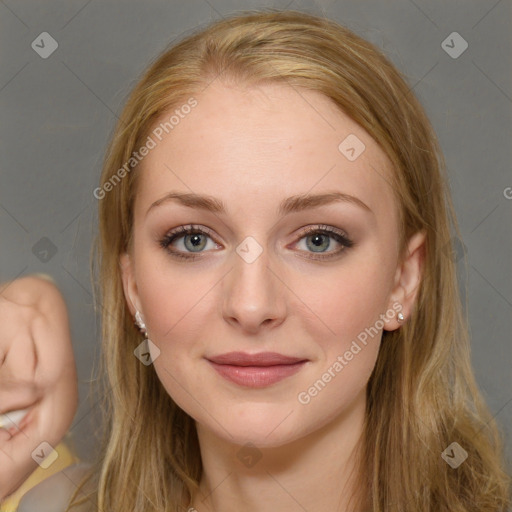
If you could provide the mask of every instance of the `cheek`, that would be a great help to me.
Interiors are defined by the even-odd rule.
[[[146,322],[155,338],[160,337],[170,330],[176,322],[186,314],[200,298],[203,285],[195,273],[185,272],[178,263],[167,262],[162,249],[142,251],[137,255],[136,280],[138,284],[138,292],[144,311]]]
[[[300,301],[294,306],[303,308],[301,315],[301,330],[306,331],[309,338],[314,341],[318,349],[319,365],[314,369],[302,391],[306,392],[306,398],[322,395],[321,399],[314,401],[318,407],[327,400],[345,406],[365,387],[375,365],[378,356],[383,326],[381,315],[386,312],[389,287],[392,276],[391,266],[377,256],[379,251],[368,251],[365,255],[339,266],[336,271],[331,270],[320,275],[301,280],[296,293],[308,307],[300,306]],[[307,391],[311,388],[311,396]]]
[[[310,330],[317,330],[316,339],[322,332],[322,339],[329,340],[328,345],[333,345],[339,346],[348,343],[361,332],[373,325],[385,311],[387,304],[390,277],[389,272],[385,272],[379,263],[356,266],[340,266],[338,270],[326,272],[297,280],[297,287],[293,287],[299,300],[295,306],[303,310],[302,318],[309,324]]]
[[[326,421],[335,417],[343,410],[349,407],[364,390],[373,371],[378,356],[382,332],[380,317],[385,311],[386,286],[383,277],[367,268],[362,272],[340,272],[324,282],[322,286],[312,288],[313,281],[305,282],[301,287],[305,303],[318,315],[303,311],[301,328],[316,345],[318,359],[312,370],[303,381],[297,395],[297,402],[305,406],[308,413]],[[330,409],[326,408],[326,404],[337,404]]]
[[[204,352],[203,346],[205,318],[208,314],[206,310],[211,307],[211,296],[208,292],[212,285],[204,275],[200,278],[196,273],[180,271],[179,265],[163,267],[156,265],[148,264],[143,266],[138,279],[138,289],[141,302],[143,306],[150,340],[157,346],[160,352],[153,365],[160,381],[167,392],[177,404],[185,410],[189,411],[191,407],[191,395],[199,397],[195,386],[207,388],[206,383],[202,382],[204,377],[195,365]]]
[[[163,263],[148,251],[147,255],[141,254],[137,271],[138,292],[143,309],[150,339],[158,346],[165,360],[172,363],[173,370],[178,367],[181,362],[185,363],[187,357],[201,356],[202,348],[201,344],[205,337],[204,332],[206,319],[211,313],[214,297],[214,287],[218,277],[213,276],[211,272],[192,272],[177,264]]]

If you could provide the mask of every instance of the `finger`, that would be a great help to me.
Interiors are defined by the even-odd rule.
[[[44,469],[53,463],[57,454],[54,450],[68,429],[76,412],[78,392],[76,382],[74,386],[59,386],[54,393],[44,397],[29,413],[27,421],[22,421],[15,434],[11,436],[5,429],[0,429],[0,494],[6,492],[6,488],[15,489],[21,475],[27,478],[38,464]]]
[[[2,327],[0,331],[0,376],[3,372],[7,357],[12,348],[19,350],[25,350],[34,345],[32,338],[31,340],[30,326],[35,316],[40,314],[35,307],[15,303],[5,299],[0,302],[0,324]]]
[[[29,441],[29,437],[21,430],[17,428],[15,433],[5,429],[0,429],[0,499],[2,499],[14,491],[27,479],[37,466],[36,462],[28,451],[30,446]]]
[[[34,382],[34,372],[22,369],[18,372],[17,367],[22,361],[31,361],[33,357],[16,356],[15,352],[23,351],[23,347],[12,349],[0,374],[0,414],[30,406],[42,396],[44,390]],[[23,340],[19,345],[23,345]],[[27,352],[26,347],[24,351]]]
[[[60,300],[53,304],[54,308],[51,315],[42,315],[33,322],[32,327],[32,337],[35,341],[35,347],[34,352],[37,359],[37,365],[34,378],[34,382],[43,389],[54,386],[59,381],[63,379],[65,375],[75,372],[76,367],[71,339],[68,317],[64,301]]]
[[[0,428],[9,430],[17,427],[18,429],[21,422],[28,413],[29,409],[25,409],[17,410],[12,410],[7,413],[0,415]]]
[[[37,357],[35,351],[35,345],[30,334],[27,336],[19,336],[14,341],[6,355],[2,369],[2,380],[7,380],[25,382],[33,382],[37,363]]]
[[[43,392],[32,383],[23,383],[15,382],[5,386],[0,386],[0,413],[3,414],[13,411],[27,408],[38,402],[43,395]]]

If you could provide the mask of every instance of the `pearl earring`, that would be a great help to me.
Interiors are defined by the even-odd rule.
[[[143,320],[142,319],[140,312],[137,310],[135,314],[135,323],[141,332],[147,336],[147,333],[146,326]]]
[[[135,318],[135,323],[139,329],[144,335],[144,339],[138,346],[134,351],[135,356],[146,366],[151,364],[160,356],[160,351],[158,347],[154,344],[153,344],[149,338],[146,326],[139,311],[136,309]]]
[[[399,312],[397,315],[397,319],[400,323],[404,321],[405,318],[403,314],[401,313],[403,312]]]

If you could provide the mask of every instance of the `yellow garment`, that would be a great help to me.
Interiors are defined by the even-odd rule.
[[[23,484],[12,494],[4,500],[0,502],[0,512],[16,512],[19,502],[25,493],[38,484],[47,478],[67,467],[72,464],[78,463],[80,459],[76,458],[63,440],[55,449],[58,454],[58,457],[46,470],[38,466]]]

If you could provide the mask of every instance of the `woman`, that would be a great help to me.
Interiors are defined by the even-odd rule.
[[[476,386],[470,363],[468,336],[459,300],[454,261],[446,253],[456,221],[438,143],[422,107],[397,70],[374,46],[334,22],[294,11],[245,13],[219,21],[174,45],[151,65],[131,94],[116,128],[98,189],[100,233],[97,249],[103,330],[107,430],[101,458],[91,472],[93,492],[84,500],[78,490],[74,501],[107,511],[319,510],[362,511],[505,511],[510,503],[509,479],[501,459],[502,440]]]

